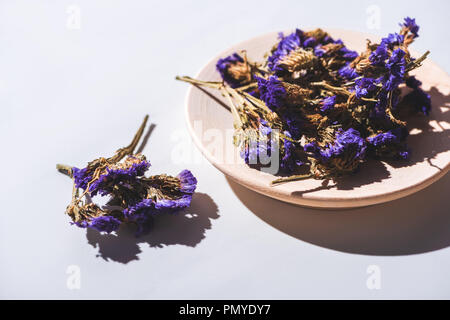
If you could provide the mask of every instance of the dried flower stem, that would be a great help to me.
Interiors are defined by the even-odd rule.
[[[235,127],[239,128],[243,127],[243,122],[235,104],[234,103],[232,98],[229,92],[223,87],[220,90],[222,93],[227,99],[229,103],[229,105],[235,121]]]
[[[105,160],[105,164],[102,165],[97,168],[96,169],[93,174],[93,180],[97,179],[100,175],[101,171],[106,167],[106,163],[116,163],[123,159],[125,156],[133,154],[135,148],[140,140],[145,129],[145,127],[149,117],[150,116],[146,115],[141,125],[132,140],[130,144],[126,147],[117,150],[115,155]],[[69,176],[71,178],[73,178],[72,166],[61,164],[57,164],[56,167],[58,171]],[[92,182],[90,181],[81,196],[78,197],[78,189],[74,187],[77,191],[73,193],[73,203],[76,204],[89,192],[89,188]]]
[[[145,127],[149,117],[150,116],[146,115],[141,125],[130,144],[126,147],[122,148],[117,151],[115,155],[108,159],[108,162],[114,162],[112,163],[118,162],[128,155],[133,154],[135,148],[140,140],[145,129]]]
[[[72,178],[72,166],[61,164],[57,164],[56,167],[57,170],[62,173]]]
[[[278,184],[288,182],[303,180],[313,177],[313,174],[306,174],[302,175],[293,175],[288,177],[284,177],[273,180],[271,183],[272,186]]]
[[[393,122],[401,126],[406,126],[406,122],[400,120],[396,118],[395,117],[392,112],[392,91],[391,91],[389,92],[388,93],[388,105],[386,109],[386,113],[392,122]]]
[[[405,71],[408,72],[416,68],[420,67],[422,63],[427,57],[430,53],[430,51],[426,51],[422,56],[415,60],[410,62],[408,65],[407,67],[406,65]]]
[[[257,82],[254,82],[234,89],[240,92],[243,92],[250,89],[256,88],[258,87]]]
[[[236,126],[243,129],[245,120],[243,120],[239,113],[239,110],[243,110],[242,108],[238,108],[236,104],[234,103],[233,98],[237,100],[242,107],[247,107],[251,110],[256,108],[265,113],[273,114],[272,110],[269,109],[265,103],[261,100],[255,97],[244,91],[250,89],[248,88],[257,87],[257,83],[253,83],[248,85],[237,88],[232,88],[223,84],[222,82],[217,82],[197,80],[187,76],[182,76],[184,77],[177,76],[176,79],[182,81],[190,83],[194,85],[205,86],[210,88],[219,89],[224,97],[227,98],[231,111],[236,122]],[[288,136],[284,134],[280,133],[280,137],[294,143],[299,143],[299,141],[295,140]]]
[[[195,85],[204,86],[216,89],[220,89],[223,85],[223,82],[207,81],[203,81],[191,78],[192,77],[186,76],[176,76],[176,80],[187,82]]]
[[[130,144],[126,147],[122,148],[117,151],[115,155],[106,160],[106,161],[110,163],[119,162],[124,157],[133,153],[144,131],[149,116],[146,115],[141,125]],[[61,164],[57,164],[56,169],[60,172],[67,175],[72,178],[72,166]]]
[[[344,95],[349,96],[352,94],[347,90],[345,89],[340,87],[336,87],[332,86],[324,81],[320,81],[322,82],[313,82],[309,84],[312,86],[317,86],[322,87],[337,94],[341,94]]]
[[[204,86],[215,89],[220,89],[221,87],[225,86],[223,82],[211,81],[204,81],[192,78],[188,76],[176,76],[176,80],[187,82],[193,84],[193,85]],[[241,86],[242,87],[231,89],[241,92],[245,91],[249,89],[256,88],[258,83],[254,82],[247,85]]]

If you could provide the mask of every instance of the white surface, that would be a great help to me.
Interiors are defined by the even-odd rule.
[[[232,44],[266,32],[306,26],[337,27],[384,34],[396,30],[398,22],[406,15],[416,17],[421,27],[421,37],[413,47],[418,51],[431,50],[433,60],[450,71],[447,12],[449,1],[433,1],[425,11],[421,1],[353,1],[344,7],[337,2],[305,2],[243,1],[217,3],[209,1],[158,2],[140,1],[11,1],[0,1],[0,133],[3,151],[1,160],[0,287],[0,298],[147,298],[152,299],[193,298],[450,298],[450,253],[449,176],[420,193],[385,205],[347,211],[318,211],[296,207],[265,198],[227,181],[222,174],[202,159],[195,148],[189,158],[177,159],[181,134],[189,142],[182,109],[188,85],[174,81],[175,74],[194,75],[209,59]],[[164,217],[156,221],[154,232],[137,244],[127,235],[120,242],[112,236],[99,241],[96,234],[69,225],[69,218],[63,214],[71,193],[70,180],[54,170],[57,162],[81,166],[99,155],[108,155],[129,141],[146,112],[156,126],[144,151],[153,164],[152,173],[175,173],[184,168],[190,168],[199,180],[199,195],[195,198],[192,210],[198,217]],[[381,30],[368,30],[366,26],[366,6],[378,3],[381,10]],[[381,272],[381,290],[369,290],[366,285],[368,265],[379,265]],[[81,30],[66,28],[67,9],[71,3],[81,8]],[[72,264],[80,267],[81,285],[79,290],[68,290],[66,270]]]

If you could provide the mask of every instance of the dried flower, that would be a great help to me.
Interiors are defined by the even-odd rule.
[[[257,78],[259,91],[260,99],[265,102],[268,107],[274,112],[285,104],[285,101],[287,96],[287,92],[282,83],[276,76],[270,76],[267,80],[259,77]]]
[[[388,51],[387,44],[383,42],[375,48],[375,50],[370,53],[369,59],[372,64],[376,66],[383,66],[385,62],[389,57],[389,53]]]
[[[110,233],[117,230],[119,227],[121,223],[121,221],[111,216],[101,216],[99,217],[93,218],[88,227],[95,229],[100,232],[105,232]]]
[[[302,70],[305,70],[313,68],[317,62],[317,58],[312,51],[301,48],[297,48],[286,55],[280,58],[277,62],[275,68],[279,70],[285,70],[291,73]]]
[[[150,164],[142,154],[136,154],[138,155],[128,156],[123,162],[107,164],[103,170],[99,173],[98,178],[92,180],[89,189],[91,196],[94,196],[98,193],[104,195],[114,194],[119,188],[131,188],[137,177],[143,176],[150,166]]]
[[[74,181],[74,190],[71,203],[65,211],[71,218],[74,224],[82,228],[90,228],[109,233],[117,230],[122,223],[134,223],[137,227],[136,235],[138,236],[148,231],[151,225],[151,217],[155,214],[169,211],[173,212],[189,206],[196,188],[197,181],[190,171],[185,170],[175,177],[164,175],[145,177],[145,173],[151,165],[142,154],[133,154],[135,148],[143,133],[148,117],[146,116],[143,123],[139,129],[130,145],[117,151],[115,155],[109,158],[100,158],[90,162],[85,168],[79,169],[75,167],[57,165],[57,169],[71,176]],[[98,194],[111,197],[109,202],[115,206],[102,208],[95,204],[83,199],[84,195],[94,196]],[[79,189],[84,190],[83,195],[79,195]]]
[[[343,78],[347,80],[351,80],[359,76],[355,69],[350,66],[350,63],[348,63],[342,67],[339,71],[339,75]]]
[[[406,29],[414,35],[414,38],[418,37],[419,26],[416,24],[415,19],[414,19],[407,17],[406,17],[403,24],[401,24],[399,25]]]
[[[246,60],[236,53],[229,56],[218,61],[216,67],[220,74],[223,80],[227,83],[233,88],[247,84],[251,82],[252,78],[251,68],[249,64]]]
[[[377,87],[375,83],[375,79],[371,78],[361,78],[356,80],[355,81],[355,93],[357,98],[368,97],[370,93],[374,91]]]
[[[333,108],[336,102],[336,95],[332,95],[334,96],[327,97],[322,100],[320,104],[321,104],[320,109],[323,112],[325,112]]]
[[[351,128],[345,131],[341,129],[337,131],[333,142],[327,144],[322,148],[314,141],[305,145],[304,150],[309,153],[310,156],[313,160],[314,176],[318,178],[324,178],[332,176],[340,175],[347,172],[353,172],[358,166],[360,162],[364,160],[367,146],[365,141],[357,130]]]
[[[279,35],[280,40],[276,47],[273,51],[271,56],[268,57],[268,66],[271,71],[283,71],[283,69],[277,67],[277,62],[282,58],[287,55],[292,51],[300,47],[303,37],[303,32],[297,28],[296,31],[285,37],[282,32]]]
[[[398,128],[393,129],[386,132],[383,132],[370,136],[366,139],[368,143],[369,150],[375,157],[380,158],[391,158],[408,159],[409,153],[407,150],[405,142],[408,132],[402,128],[398,127]]]
[[[408,47],[418,35],[419,28],[414,19],[404,18],[399,33],[390,33],[378,43],[368,41],[366,50],[360,54],[347,48],[341,40],[335,40],[321,29],[303,31],[298,29],[286,36],[280,34],[279,39],[262,65],[268,67],[263,71],[252,71],[251,81],[247,85],[230,88],[222,83],[197,80],[187,77],[176,77],[183,81],[220,90],[224,96],[228,98],[235,122],[235,144],[241,148],[241,155],[247,164],[255,164],[262,154],[279,154],[281,170],[289,175],[276,179],[275,183],[311,178],[322,179],[336,177],[356,171],[360,164],[369,158],[384,159],[406,159],[410,152],[406,143],[408,130],[406,120],[398,118],[402,110],[428,114],[431,108],[430,96],[421,89],[421,82],[408,73],[414,69],[420,67],[429,52],[416,59],[411,57]],[[404,83],[413,90],[405,95],[399,88]],[[278,143],[272,139],[275,131],[279,132]],[[306,175],[300,171],[309,171]]]

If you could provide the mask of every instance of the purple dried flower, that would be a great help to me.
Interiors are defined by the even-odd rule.
[[[151,199],[144,199],[136,204],[125,209],[123,213],[126,218],[128,222],[133,222],[137,226],[137,230],[135,236],[138,237],[148,232],[150,229],[152,219],[152,215],[156,214],[158,212],[155,208],[155,202]]]
[[[142,199],[142,200],[135,204],[125,209],[124,209],[123,213],[125,217],[129,218],[137,214],[145,213],[148,214],[152,213],[156,213],[155,209],[154,211],[155,203],[153,199]]]
[[[265,102],[270,109],[275,112],[279,109],[285,104],[286,94],[287,94],[286,90],[283,86],[281,81],[275,76],[270,76],[268,80],[263,78],[257,77],[258,86],[260,94],[260,99]]]
[[[282,119],[286,122],[286,126],[293,139],[297,140],[301,138],[302,134],[302,130],[304,121],[299,113],[294,110],[290,109],[288,109],[281,114]]]
[[[276,49],[272,53],[272,54],[268,59],[268,66],[271,71],[283,71],[283,69],[278,70],[276,66],[278,61],[283,57],[290,53],[292,51],[300,47],[302,43],[303,36],[303,32],[297,28],[296,31],[285,37],[282,32],[279,35],[280,40]]]
[[[225,58],[218,60],[216,67],[220,74],[223,80],[227,83],[233,88],[238,87],[251,81],[251,74],[249,66],[246,63],[243,58],[236,53],[233,54]]]
[[[388,132],[383,132],[374,136],[368,137],[367,140],[369,144],[375,146],[375,147],[379,146],[393,143],[397,143],[400,141],[399,137],[393,134],[392,131],[386,131]]]
[[[324,148],[319,147],[316,142],[309,143],[304,146],[305,152],[312,153],[314,157],[323,163],[329,163],[333,160],[340,159],[345,160],[353,165],[358,162],[364,159],[367,146],[365,141],[357,130],[351,128],[345,131],[339,130],[336,134],[335,139],[333,143],[329,144]]]
[[[404,66],[405,68],[405,62],[404,58],[406,54],[403,50],[398,48],[394,50],[391,56],[386,64],[386,68],[393,73],[401,74],[402,77],[405,71]]]
[[[362,78],[355,80],[355,89],[356,97],[359,98],[366,97],[373,91],[377,88],[375,81],[373,78]]]
[[[93,181],[89,188],[89,192],[93,196],[99,193],[102,195],[113,193],[113,189],[119,185],[125,186],[130,183],[136,179],[136,177],[143,176],[150,166],[150,163],[143,157],[139,157],[129,156],[124,162],[116,165],[112,165],[106,168],[106,172],[100,175],[99,178]]]
[[[338,50],[336,54],[340,57],[344,59],[344,60],[351,61],[358,57],[358,53],[355,51],[351,50],[344,46]],[[327,48],[322,42],[321,44],[315,45],[314,48],[314,54],[319,58],[330,55],[327,53]],[[332,41],[332,43],[337,44],[343,44],[341,40],[339,39],[336,41]]]
[[[240,151],[240,156],[244,159],[245,163],[254,165],[258,164],[258,158],[265,157],[270,157],[272,153],[276,151],[276,145],[272,144],[271,139],[262,139],[259,137],[255,138],[249,138],[244,142]]]
[[[94,218],[93,218],[88,227],[95,229],[100,232],[105,232],[110,233],[117,230],[119,227],[121,223],[121,221],[111,216],[102,216]]]
[[[306,39],[305,40],[303,43],[302,47],[306,48],[309,47],[313,47],[315,46],[317,42],[315,38],[314,37],[310,37]]]
[[[397,46],[404,42],[404,36],[397,33],[392,33],[394,34],[390,34],[386,37],[381,39],[381,44],[386,46],[387,48],[392,49],[393,49],[394,46]]]
[[[389,55],[386,43],[382,43],[378,45],[377,49],[372,52],[369,57],[370,62],[371,60],[372,65],[383,66],[385,61],[389,58]]]
[[[85,228],[89,227],[89,222],[85,220],[77,222],[70,222],[70,224],[78,226],[80,228]]]
[[[147,198],[141,200],[133,205],[130,206],[123,211],[124,216],[136,223],[142,222],[147,223],[147,216],[156,214],[163,211],[173,211],[188,207],[190,204],[197,185],[197,180],[189,170],[182,170],[175,178],[162,175],[156,178],[157,183],[148,182],[151,190],[155,189],[159,190],[154,194],[149,194]]]
[[[316,45],[314,49],[314,53],[317,57],[321,58],[322,57],[326,54],[326,50],[321,46],[323,45]]]
[[[333,144],[328,146],[321,154],[323,158],[327,158],[336,157],[340,156],[346,153],[351,153],[354,159],[363,159],[365,155],[366,146],[365,142],[363,138],[361,138],[360,133],[356,130],[352,128],[345,131],[340,131],[336,134],[336,138]]]
[[[336,97],[335,95],[326,98],[321,101],[320,106],[320,110],[323,112],[325,112],[333,108],[336,102]]]
[[[405,160],[409,158],[409,151],[400,151],[398,154],[398,155],[401,159]]]
[[[249,141],[243,144],[241,149],[240,152],[240,157],[244,160],[246,164],[257,164],[258,162],[258,157],[260,153],[261,152],[266,152],[266,150],[262,151],[260,149],[260,147],[257,140],[251,139],[249,139]]]
[[[74,181],[76,188],[79,188],[86,189],[88,184],[92,179],[92,176],[90,172],[89,173],[89,168],[87,167],[81,169],[74,167],[72,169],[72,173]]]
[[[301,134],[302,120],[300,114],[288,108],[284,108],[287,104],[287,92],[281,81],[275,76],[270,76],[268,80],[258,77],[256,77],[261,100],[265,102],[268,108],[275,112],[285,121],[288,130],[292,135],[294,139],[300,138]],[[244,151],[241,155],[243,159],[253,159],[258,155],[253,151],[257,150],[257,142],[253,142],[249,149]]]
[[[192,199],[192,195],[184,195],[177,199],[162,199],[156,202],[155,207],[155,209],[161,210],[162,209],[168,209],[172,210],[177,209],[181,209],[189,207]]]
[[[386,91],[382,90],[381,91],[377,96],[378,100],[375,104],[374,108],[371,110],[370,114],[370,118],[373,119],[384,119],[387,117],[386,112],[386,108],[388,104],[388,100]]]
[[[355,51],[349,49],[344,46],[339,51],[340,56],[346,60],[350,60],[351,61],[358,57],[358,53]]]
[[[367,141],[371,152],[376,156],[384,156],[402,159],[407,159],[409,155],[409,151],[405,150],[405,145],[401,143],[408,136],[408,131],[403,127],[399,127],[394,129],[371,136],[367,138]]]
[[[304,146],[304,151],[308,153],[317,153],[319,149],[316,142],[309,142],[311,143],[306,143]]]
[[[355,69],[350,66],[350,63],[348,63],[342,67],[338,72],[340,77],[341,77],[347,80],[351,80],[357,77],[358,77],[358,75]]]
[[[280,162],[280,167],[283,171],[287,172],[291,172],[295,171],[297,167],[303,165],[303,162],[297,159],[295,152],[296,147],[293,142],[292,142],[288,139],[284,138],[286,139],[283,139],[283,153]],[[291,134],[287,131],[283,131],[284,135],[290,138],[291,138]]]
[[[386,68],[388,72],[386,75],[379,78],[378,81],[383,84],[383,88],[387,91],[391,91],[397,88],[404,80],[405,71],[406,63],[404,58],[406,53],[400,49],[395,49],[386,64]]]
[[[267,136],[268,135],[272,132],[272,130],[267,121],[263,119],[260,119],[260,122],[259,129],[261,133],[262,134]]]
[[[414,38],[418,37],[418,32],[420,27],[417,25],[414,18],[406,17],[403,23],[400,23],[400,26],[407,28],[414,36]]]
[[[164,174],[150,177],[143,176],[151,164],[140,154],[132,154],[144,131],[148,116],[144,120],[129,146],[118,150],[115,155],[109,158],[99,158],[88,163],[87,167],[80,169],[62,165],[57,165],[58,170],[73,177],[75,190],[72,195],[72,202],[66,207],[66,212],[71,218],[74,224],[81,228],[90,228],[109,233],[117,230],[122,222],[132,222],[138,226],[137,236],[149,230],[152,215],[158,212],[180,209],[189,206],[196,188],[197,181],[190,171],[184,169],[176,178]],[[108,203],[111,207],[100,208],[96,203],[90,202],[85,191],[80,197],[78,188],[82,188],[92,196],[98,193],[102,195],[110,195],[111,199]],[[113,207],[121,207],[121,212]],[[84,202],[82,197],[87,197]]]

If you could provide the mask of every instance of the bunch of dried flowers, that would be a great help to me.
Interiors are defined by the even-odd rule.
[[[335,40],[326,32],[320,29],[305,32],[298,29],[286,36],[280,33],[279,40],[261,63],[249,61],[244,51],[219,60],[216,66],[224,82],[201,81],[187,77],[176,78],[194,85],[218,89],[227,98],[234,118],[235,136],[234,143],[240,148],[242,158],[251,165],[260,154],[274,151],[270,136],[276,129],[278,133],[278,148],[281,171],[288,175],[272,182],[277,183],[308,178],[324,179],[333,178],[355,171],[367,158],[388,159],[407,159],[410,153],[406,143],[408,131],[402,116],[412,113],[429,114],[431,107],[430,96],[420,88],[421,82],[408,73],[419,66],[430,52],[416,59],[411,56],[408,47],[418,36],[419,27],[413,18],[405,18],[399,33],[390,34],[378,43],[367,42],[367,49],[360,54],[347,48],[341,40]],[[399,87],[404,84],[412,90],[403,96]]]
[[[131,223],[137,226],[136,237],[149,231],[153,215],[160,213],[171,213],[189,206],[198,181],[189,170],[184,170],[175,177],[164,174],[146,177],[145,174],[151,165],[141,153],[133,154],[135,149],[143,133],[148,117],[147,115],[129,146],[119,149],[112,157],[106,158],[102,157],[89,162],[85,168],[80,168],[58,164],[56,169],[69,175],[73,180],[73,191],[71,203],[67,206],[66,213],[72,218],[72,223],[82,228],[90,228],[109,233],[118,229],[122,223]],[[107,206],[101,207],[91,201],[92,197],[97,195],[110,197]]]

